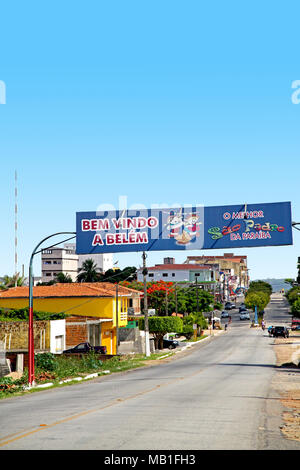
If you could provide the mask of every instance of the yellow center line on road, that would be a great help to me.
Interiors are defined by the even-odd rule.
[[[39,427],[27,432],[22,431],[22,434],[17,433],[13,434],[0,438],[0,447],[10,444],[19,440],[35,434],[58,425],[63,424],[87,415],[104,410],[111,407],[139,397],[156,390],[173,384],[181,380],[184,380],[193,377],[197,375],[203,371],[203,368],[198,371],[188,376],[184,377],[179,377],[171,381],[167,382],[163,384],[156,385],[150,389],[137,393],[126,398],[117,398],[112,402],[102,407],[98,407],[93,409],[84,411],[68,417],[62,419],[50,424],[40,424]]]

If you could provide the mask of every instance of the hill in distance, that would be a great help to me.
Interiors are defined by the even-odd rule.
[[[282,289],[284,289],[286,291],[288,291],[291,287],[291,285],[285,282],[284,283],[284,279],[275,279],[269,278],[271,279],[259,279],[262,281],[269,283],[272,287],[273,292],[278,292]]]

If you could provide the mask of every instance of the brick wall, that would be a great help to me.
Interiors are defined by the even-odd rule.
[[[6,350],[11,350],[28,349],[28,321],[18,321],[16,322],[0,322],[0,342],[3,343]],[[50,321],[34,321],[33,327],[34,333],[34,348],[39,350],[42,346],[42,349],[49,350],[50,348]]]
[[[66,349],[71,348],[82,342],[88,341],[88,336],[87,317],[74,316],[66,319]]]

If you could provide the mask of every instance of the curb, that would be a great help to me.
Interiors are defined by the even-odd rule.
[[[176,351],[174,351],[174,354],[179,354],[177,353],[183,352],[197,345],[201,345],[206,341],[211,340],[216,337],[225,332],[225,330],[217,330],[211,335],[209,335],[202,339],[196,342],[190,342]],[[59,385],[66,383],[70,383],[76,381],[81,381],[99,377],[103,375],[108,375],[112,371],[106,370],[101,372],[97,373],[90,374],[84,377],[77,377],[63,380],[59,382]],[[51,381],[50,383],[34,385],[24,387],[24,390],[29,390],[42,388],[48,388],[53,386],[55,384]],[[169,352],[167,355],[161,356],[158,360],[171,356]]]

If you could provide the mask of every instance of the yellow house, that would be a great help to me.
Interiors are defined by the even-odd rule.
[[[101,282],[102,283],[60,283],[49,286],[37,286],[33,287],[33,307],[35,311],[39,311],[57,313],[63,313],[74,316],[87,317],[93,317],[100,320],[101,327],[100,332],[100,345],[106,346],[108,354],[116,354],[116,327],[123,327],[127,325],[127,311],[134,301],[140,301],[141,293],[138,291],[114,284]],[[29,301],[29,287],[15,287],[4,291],[0,291],[0,308],[21,308],[28,307]]]

